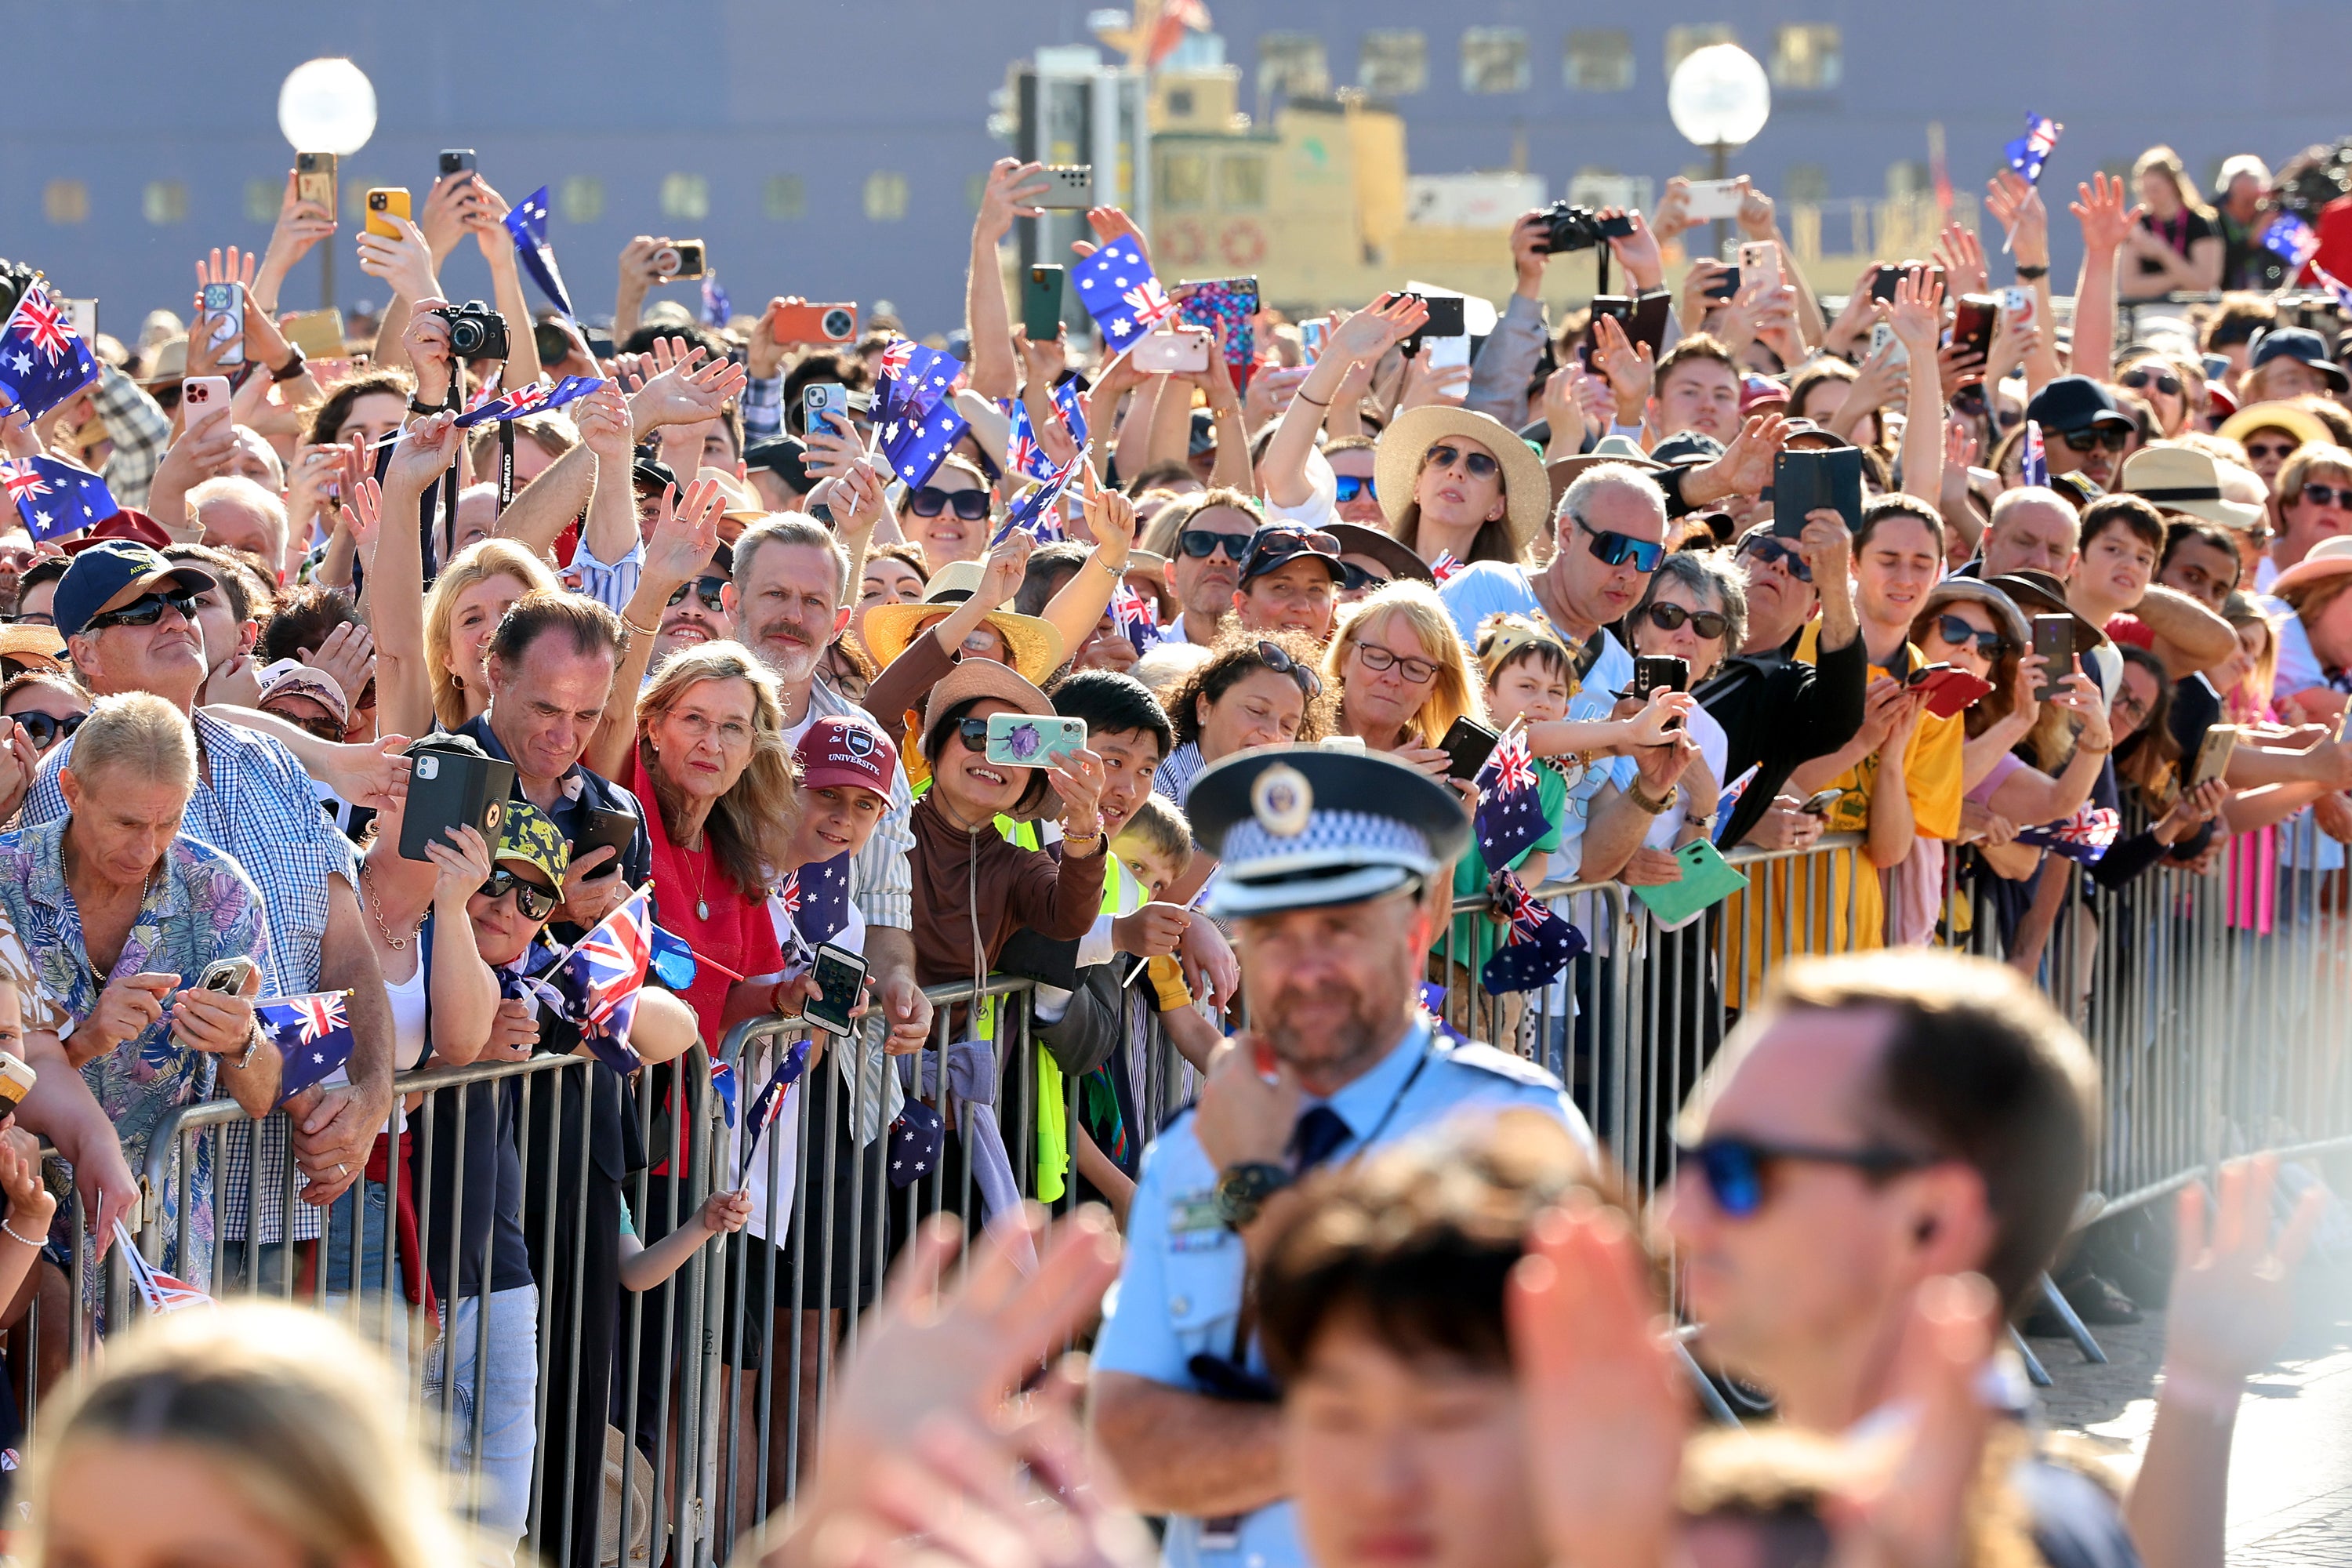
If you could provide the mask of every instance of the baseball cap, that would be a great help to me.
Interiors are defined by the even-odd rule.
[[[1334,584],[1344,580],[1346,572],[1339,559],[1341,552],[1339,541],[1329,532],[1285,526],[1262,528],[1250,540],[1238,578],[1243,584],[1288,564],[1295,558],[1305,557],[1322,562]]]
[[[2264,331],[2252,341],[2249,367],[2256,369],[2276,359],[2291,358],[2307,364],[2323,374],[2331,389],[2341,393],[2352,387],[2352,378],[2328,357],[2324,339],[2316,332],[2306,328],[2286,327]]]
[[[2129,427],[2134,422],[2123,413],[2105,386],[2087,376],[2073,374],[2054,378],[2032,399],[2025,417],[2039,424],[2046,434],[2067,434],[2104,425]]]
[[[216,586],[216,579],[198,566],[175,564],[150,546],[127,540],[105,540],[79,552],[59,582],[52,606],[58,634],[68,638],[81,634],[91,618],[134,588],[140,595],[166,584],[192,593]]]
[[[744,460],[747,468],[764,468],[774,473],[794,490],[805,493],[813,489],[816,482],[805,468],[805,447],[802,441],[794,437],[783,437],[754,443],[745,450]]]
[[[258,671],[258,702],[265,703],[280,695],[307,697],[320,702],[339,723],[348,724],[350,716],[348,698],[333,677],[290,658],[273,662]]]
[[[675,471],[667,464],[657,458],[640,457],[633,462],[633,482],[649,486],[656,492],[664,491],[669,487],[678,483]]]
[[[808,729],[793,750],[803,784],[810,788],[843,785],[865,788],[887,796],[898,760],[896,746],[877,727],[856,718],[836,716],[817,719]]]
[[[561,889],[569,858],[570,846],[552,820],[539,808],[525,800],[512,799],[504,804],[503,821],[493,859],[519,861],[532,866],[546,875],[552,885]]]

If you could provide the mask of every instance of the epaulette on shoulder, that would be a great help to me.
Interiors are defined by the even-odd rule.
[[[1525,1087],[1557,1090],[1561,1087],[1558,1079],[1539,1065],[1484,1043],[1471,1042],[1440,1046],[1444,1058],[1452,1064],[1500,1077]]]

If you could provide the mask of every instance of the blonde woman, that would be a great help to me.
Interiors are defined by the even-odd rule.
[[[1484,719],[1483,686],[1473,675],[1452,618],[1433,588],[1413,580],[1395,581],[1349,609],[1337,628],[1326,658],[1326,679],[1340,694],[1337,732],[1360,738],[1368,751],[1385,752],[1443,777],[1447,757],[1438,745],[1457,718]]]
[[[2167,145],[2148,148],[2134,164],[2133,174],[2142,209],[2125,239],[2119,295],[2126,301],[2158,299],[2173,291],[2205,292],[2219,289],[2225,245],[2213,212],[2202,204],[2178,154]]]
[[[406,1404],[381,1358],[323,1313],[255,1302],[154,1318],[108,1346],[102,1371],[45,1408],[19,1491],[29,1524],[15,1543],[19,1562],[47,1566],[187,1561],[201,1541],[205,1557],[250,1568],[436,1568],[475,1559],[433,1473],[400,1428]]]

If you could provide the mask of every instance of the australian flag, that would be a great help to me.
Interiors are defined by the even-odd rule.
[[[1028,532],[1043,544],[1066,538],[1061,523],[1060,505],[1066,490],[1086,462],[1083,449],[1068,463],[1035,485],[1009,509],[1006,521],[992,540],[992,546],[1006,538],[1017,529]]]
[[[517,249],[520,264],[545,297],[568,319],[573,314],[553,252],[546,237],[550,189],[543,185],[509,212],[504,222]]]
[[[1162,635],[1150,604],[1122,578],[1110,601],[1109,607],[1117,626],[1128,638],[1139,655],[1157,644]]]
[[[2022,485],[2046,487],[2050,481],[2044,440],[2038,422],[2030,420],[2026,424],[2021,460],[2021,478]]]
[[[951,355],[900,336],[884,349],[879,366],[872,416],[877,424],[918,422],[933,412],[950,394],[966,367]]]
[[[2260,241],[2263,247],[2289,263],[2289,276],[2298,273],[2319,247],[2318,237],[2300,216],[2291,213],[2282,213],[2264,229]]]
[[[1503,738],[1473,781],[1480,793],[1474,826],[1481,855],[1490,868],[1516,865],[1551,828],[1540,805],[1538,779],[1525,731],[1514,731]]]
[[[557,408],[596,392],[606,384],[603,378],[569,375],[551,385],[535,382],[499,395],[458,416],[454,422],[457,427],[468,427],[492,420],[509,420]]]
[[[702,321],[707,324],[722,327],[726,326],[731,316],[731,300],[719,281],[715,270],[707,270],[701,283]]]
[[[776,900],[803,942],[812,947],[832,939],[848,924],[850,873],[850,855],[846,851],[824,862],[802,867],[788,874],[777,889]]]
[[[1008,469],[1034,479],[1046,479],[1054,472],[1054,464],[1037,437],[1025,401],[1015,398],[1011,405],[1012,432],[1007,458]],[[1072,378],[1053,390],[1052,400],[1062,423],[1079,449],[1085,447],[1087,432],[1077,382]]]
[[[1420,1004],[1435,1037],[1456,1045],[1468,1045],[1475,1043],[1446,1018],[1444,1006],[1448,994],[1447,988],[1424,980],[1420,986]]]
[[[635,1007],[647,973],[653,950],[650,902],[646,890],[639,888],[565,955],[556,978],[567,1019],[582,1029],[583,1040],[601,1061],[623,1073],[635,1070],[641,1061],[626,1037],[633,1024]]]
[[[713,1061],[709,1071],[712,1089],[722,1108],[726,1126],[731,1130],[735,1125],[738,1112],[738,1080],[733,1068],[726,1061]]]
[[[807,1036],[803,1035],[790,1041],[774,1072],[750,1107],[743,1131],[741,1163],[737,1184],[740,1188],[747,1180],[761,1137],[783,1110],[786,1091],[805,1071],[812,1045]]]
[[[1546,984],[1588,945],[1584,936],[1568,921],[1530,894],[1515,876],[1504,871],[1495,878],[1497,906],[1509,918],[1507,941],[1481,967],[1481,984],[1491,994],[1533,990]]]
[[[0,459],[0,480],[35,542],[47,541],[79,531],[114,515],[121,509],[98,475],[61,460],[37,455],[20,462]]]
[[[2340,310],[2352,318],[2352,286],[2347,285],[2314,261],[2310,263],[2308,268],[2315,281],[2333,296]]]
[[[1717,805],[1717,826],[1714,840],[1719,847],[1723,841],[1723,835],[1727,831],[1739,801],[1760,770],[1760,763],[1751,766],[1721,789]]]
[[[2067,818],[2058,822],[2021,828],[2015,837],[2016,843],[2045,847],[2084,865],[2096,864],[2119,836],[2120,821],[2116,810],[2087,804]]]
[[[1138,339],[1178,318],[1179,307],[1156,277],[1132,236],[1124,236],[1103,246],[1069,270],[1068,280],[1101,332],[1105,352],[1114,355],[1126,350]]]
[[[954,446],[969,429],[968,422],[944,398],[918,416],[877,417],[879,435],[877,448],[895,474],[909,489],[925,485]]]
[[[320,1084],[347,1064],[355,1042],[346,1006],[350,990],[266,999],[255,1004],[257,1020],[272,1040],[282,1056],[280,1103],[305,1089]]]
[[[10,406],[37,420],[99,377],[98,363],[41,279],[30,281],[0,331],[0,391]]]
[[[218,1303],[205,1292],[162,1270],[144,1258],[127,1226],[119,1217],[115,1222],[114,1237],[131,1280],[148,1311],[165,1314],[181,1310],[215,1307]]]
[[[2026,135],[2005,143],[2005,153],[2009,166],[2032,184],[2037,185],[2046,161],[2057,143],[2062,127],[2048,116],[2028,114]]]

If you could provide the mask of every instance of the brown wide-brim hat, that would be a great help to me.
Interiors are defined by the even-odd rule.
[[[0,658],[55,672],[64,671],[65,639],[54,627],[34,624],[11,624],[0,626]]]
[[[1545,532],[1552,503],[1550,488],[1541,460],[1514,432],[1490,416],[1454,406],[1431,405],[1409,410],[1397,416],[1380,436],[1375,451],[1375,490],[1383,512],[1392,528],[1400,526],[1406,509],[1412,505],[1424,455],[1430,447],[1449,437],[1475,441],[1489,450],[1500,463],[1508,523],[1517,549],[1521,552]]]
[[[2074,650],[2078,656],[2109,641],[2104,629],[2091,622],[2067,603],[2063,584],[2052,574],[2028,569],[1990,579],[1990,585],[2006,595],[2028,618],[2039,615],[2066,615],[2074,621]]]
[[[923,721],[918,741],[926,739],[936,718],[968,701],[992,698],[1007,702],[1019,710],[1044,719],[1056,716],[1051,700],[1036,686],[1008,667],[990,659],[966,658],[929,693],[923,711]]]
[[[1321,530],[1339,541],[1342,554],[1360,554],[1378,561],[1396,578],[1408,578],[1433,585],[1436,581],[1429,565],[1394,536],[1364,524],[1336,521],[1325,525]]]

